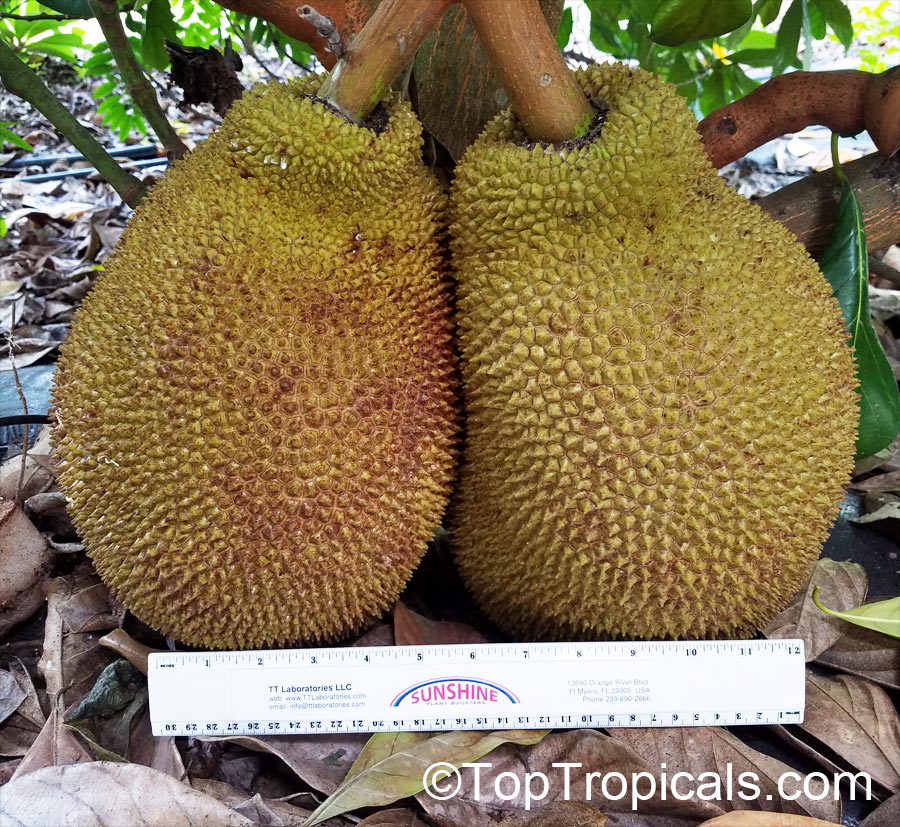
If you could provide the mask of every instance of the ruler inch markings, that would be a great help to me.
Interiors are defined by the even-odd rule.
[[[431,731],[546,728],[739,725],[802,722],[805,702],[805,660],[802,640],[532,643],[447,645],[150,654],[148,674],[153,735],[288,734],[394,731]]]

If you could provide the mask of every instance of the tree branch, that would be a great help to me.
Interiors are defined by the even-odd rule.
[[[585,135],[590,129],[597,115],[566,64],[547,25],[537,0],[461,0],[475,27],[480,41],[513,109],[529,136],[534,140],[555,143]]]
[[[122,169],[88,131],[45,85],[34,71],[18,58],[10,47],[0,37],[0,80],[8,91],[26,101],[45,116],[101,174],[127,204],[134,209],[146,194],[145,186],[139,180]]]
[[[321,86],[318,94],[354,121],[360,122],[374,109],[399,73],[413,58],[420,44],[451,4],[453,0],[383,0]]]
[[[24,15],[4,12],[0,12],[0,19],[8,19],[22,21],[39,21],[43,20],[56,21],[73,21],[86,19],[85,17],[78,15],[55,14],[49,13],[28,14]]]
[[[161,109],[155,93],[136,58],[123,27],[116,0],[87,0],[106,39],[111,53],[118,67],[126,88],[134,103],[141,112],[165,149],[170,160],[183,157],[188,151]]]
[[[836,185],[833,170],[825,170],[789,185],[759,200],[759,206],[794,233],[813,255],[824,249],[831,234],[836,216],[840,188]],[[874,153],[843,165],[843,171],[858,198],[863,215],[869,250],[875,250],[900,242],[900,154],[888,159],[878,153]]]
[[[698,127],[713,165],[720,168],[772,139],[814,124],[823,125],[842,135],[852,135],[867,130],[881,153],[888,157],[900,148],[900,67],[895,67],[877,75],[855,70],[844,70],[825,72],[794,72],[773,78],[743,98],[713,112],[702,121]]]

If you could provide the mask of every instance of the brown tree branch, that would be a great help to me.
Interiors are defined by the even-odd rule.
[[[774,138],[815,124],[825,126],[842,135],[852,135],[867,130],[881,153],[888,157],[900,148],[900,67],[894,67],[878,75],[854,70],[844,70],[825,72],[795,72],[773,78],[743,98],[713,112],[702,121],[698,127],[713,165],[720,168]]]
[[[384,0],[347,49],[319,90],[319,95],[356,122],[362,121],[376,106],[399,73],[413,58],[420,44],[454,0]]]
[[[463,4],[514,111],[532,140],[556,143],[585,135],[590,129],[597,115],[566,63],[547,25],[537,0],[462,0]]]
[[[793,232],[813,255],[825,248],[835,221],[840,190],[832,169],[808,176],[759,200],[758,205]],[[900,154],[887,159],[878,152],[842,165],[843,170],[859,201],[863,215],[869,250],[875,250],[900,242]]]
[[[329,41],[318,34],[315,25],[297,15],[297,9],[304,4],[298,0],[215,0],[226,9],[267,20],[287,35],[308,44],[326,69],[332,69],[338,58],[329,49]],[[379,0],[315,0],[311,4],[320,15],[330,18],[345,44],[349,43],[352,35],[359,33],[377,5]]]

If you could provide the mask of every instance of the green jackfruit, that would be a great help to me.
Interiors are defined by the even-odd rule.
[[[96,569],[121,601],[146,623],[186,643],[215,648],[244,648],[340,636],[373,619],[395,601],[440,521],[453,474],[456,419],[452,325],[441,247],[446,204],[437,184],[420,160],[421,127],[408,105],[393,97],[384,104],[387,124],[381,132],[351,124],[313,97],[319,78],[258,87],[234,105],[219,130],[170,171],[135,213],[118,248],[76,319],[60,361],[54,394],[58,423],[54,437],[63,487]]]
[[[661,637],[742,635],[760,629],[794,595],[817,557],[852,467],[857,416],[854,366],[839,308],[818,268],[788,231],[727,187],[705,157],[693,117],[673,88],[645,72],[614,64],[578,74],[585,91],[609,107],[592,135],[567,147],[534,145],[508,111],[492,121],[458,166],[451,201],[467,425],[459,494],[451,508],[451,539],[465,582],[497,624],[515,633],[549,637],[620,636]]]

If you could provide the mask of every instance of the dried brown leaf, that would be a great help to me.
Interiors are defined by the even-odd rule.
[[[356,827],[426,827],[425,822],[421,819],[416,811],[409,809],[391,809],[378,812],[362,820]]]
[[[754,811],[735,811],[702,823],[699,827],[841,827],[842,824],[814,818],[792,814],[777,814]]]
[[[368,736],[348,734],[301,737],[279,736],[259,738],[248,736],[228,736],[200,739],[210,743],[230,742],[258,752],[269,753],[281,759],[289,769],[314,789],[329,795],[337,789],[368,740]]]
[[[393,613],[395,642],[397,646],[410,645],[445,645],[486,642],[485,636],[467,624],[456,622],[431,620],[410,610],[401,602],[396,602]]]
[[[0,669],[0,724],[13,714],[27,697],[25,692],[10,672]]]
[[[900,646],[889,637],[874,631],[848,624],[848,630],[837,642],[818,656],[815,663],[864,678],[889,688],[900,689]]]
[[[10,661],[9,671],[24,694],[24,698],[17,708],[0,727],[0,756],[24,756],[35,742],[45,723],[46,719],[36,690],[29,674],[19,659],[15,658]]]
[[[799,725],[802,729],[839,754],[848,764],[870,775],[874,781],[895,792],[900,791],[900,718],[890,699],[880,687],[856,676],[839,675],[831,678],[808,672],[806,714],[804,723]]]
[[[509,745],[502,746],[489,756],[489,767],[479,769],[479,784],[475,782],[475,769],[462,769],[459,793],[443,802],[421,792],[416,798],[431,818],[443,827],[493,827],[500,819],[526,811],[526,773],[543,772],[549,779],[549,788],[544,798],[536,798],[543,791],[537,782],[532,791],[531,807],[545,806],[563,798],[565,787],[565,770],[552,764],[575,764],[570,771],[569,798],[573,801],[584,802],[611,817],[610,824],[628,822],[614,820],[616,811],[633,815],[629,796],[617,801],[606,798],[598,780],[592,779],[588,794],[587,773],[621,773],[629,780],[634,773],[647,773],[655,778],[660,772],[659,762],[648,761],[626,743],[594,730],[578,730],[551,734],[538,744],[527,748]],[[684,818],[683,827],[691,827],[699,820],[721,814],[724,810],[716,803],[695,798],[689,801],[662,800],[659,793],[640,803],[640,816],[653,815],[671,819]],[[517,796],[507,799],[497,795],[497,780],[507,772],[523,780]],[[619,788],[613,782],[608,791],[615,796]],[[646,783],[640,790],[643,795],[650,794]],[[508,796],[512,791],[505,785],[501,790]]]
[[[82,765],[47,767],[23,777],[16,776],[4,789],[0,812],[5,825],[42,827],[52,824],[77,824],[81,827],[113,827],[126,824],[130,827],[196,827],[200,825],[216,825],[220,827],[249,827],[253,822],[215,799],[152,769],[132,764],[94,762]]]
[[[896,827],[900,822],[900,793],[893,796],[878,807],[863,820],[858,827]]]
[[[651,767],[658,768],[664,763],[671,778],[675,772],[688,772],[696,779],[703,773],[714,773],[721,779],[738,779],[743,772],[754,773],[757,777],[755,783],[761,792],[751,801],[746,801],[737,794],[737,787],[732,800],[717,801],[722,810],[755,809],[778,813],[783,812],[834,820],[840,820],[840,803],[830,799],[818,800],[806,794],[802,779],[783,783],[784,791],[795,798],[791,800],[781,799],[778,780],[793,769],[780,761],[751,748],[723,728],[704,727],[699,728],[621,729],[612,730],[613,737],[631,746]],[[810,783],[810,792],[816,795],[820,792],[820,784]]]
[[[25,468],[20,495],[25,498],[50,490],[56,483],[56,474],[45,465],[45,458],[50,454],[50,427],[46,425],[42,427],[24,459]],[[0,497],[12,500],[16,498],[23,462],[23,455],[19,454],[4,461],[0,467]],[[5,376],[3,382],[7,381]]]
[[[516,814],[499,822],[499,827],[606,827],[609,823],[608,817],[585,804],[574,802],[558,801],[536,811]]]
[[[805,585],[787,608],[776,617],[763,632],[769,639],[802,638],[805,643],[807,661],[813,660],[837,641],[847,630],[847,624],[822,612],[812,601],[812,593],[818,586],[821,601],[831,608],[840,611],[852,608],[864,602],[867,588],[867,580],[864,568],[856,563],[834,561],[827,557],[818,561]]]
[[[28,618],[43,604],[44,596],[42,589],[44,579],[49,570],[51,557],[46,541],[23,511],[13,502],[0,499],[0,637],[4,636],[14,625]]]
[[[78,737],[64,725],[61,715],[54,708],[38,736],[26,754],[13,777],[13,780],[47,767],[68,765],[92,762],[94,757]]]

